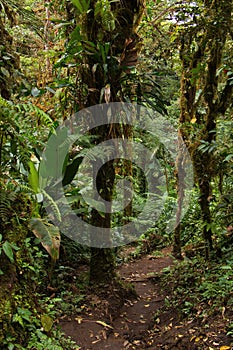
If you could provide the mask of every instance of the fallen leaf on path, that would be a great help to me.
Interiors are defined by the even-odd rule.
[[[172,329],[173,326],[171,322],[169,325],[164,327],[165,331],[167,331],[171,329]]]
[[[221,345],[220,350],[230,350],[230,346],[222,346]]]
[[[225,314],[226,308],[224,307],[222,307],[222,318],[225,319]]]
[[[187,331],[191,334],[195,333],[197,331],[194,329],[190,329]],[[182,326],[181,327],[182,329]],[[194,337],[195,339],[195,336]]]
[[[82,320],[82,317],[76,317],[75,320],[79,323],[77,324],[81,324]]]
[[[203,337],[201,336],[202,337],[197,337],[195,338],[195,342],[199,342]]]
[[[102,325],[103,327],[107,327],[113,329],[113,327],[102,321],[98,321],[100,320],[96,321],[96,323]]]
[[[105,330],[104,330],[101,332],[104,339],[105,341],[107,339],[107,335]]]

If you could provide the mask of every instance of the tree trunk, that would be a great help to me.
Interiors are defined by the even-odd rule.
[[[98,234],[93,232],[91,239],[91,245],[90,278],[90,284],[99,284],[106,283],[112,280],[115,276],[115,256],[112,248],[104,248],[98,247],[99,243],[104,241],[107,247],[111,246],[111,236],[110,232],[111,226],[111,205],[113,194],[113,190],[115,175],[114,161],[109,161],[102,166],[99,171],[97,175],[94,169],[93,181],[96,179],[96,184],[97,190],[103,199],[108,202],[106,212],[100,214],[96,209],[92,209],[91,222],[92,225],[98,227],[103,227],[105,231],[102,231],[101,237],[98,237]],[[106,135],[102,125],[101,129],[103,129],[103,137]],[[94,168],[99,164],[93,164]]]
[[[176,161],[176,179],[178,192],[178,196],[177,205],[178,205],[176,215],[176,224],[174,232],[173,253],[174,257],[178,259],[182,259],[181,248],[181,229],[182,209],[184,200],[185,192],[185,174],[184,165],[185,161],[184,158],[185,154],[182,149],[183,144],[182,142],[181,131],[179,131],[178,146],[178,153]]]
[[[86,32],[88,40],[92,42],[97,48],[100,39],[102,43],[111,41],[112,45],[110,49],[111,55],[111,63],[108,64],[108,71],[107,74],[103,66],[104,62],[97,62],[95,58],[91,55],[86,56],[86,60],[89,67],[89,71],[93,71],[92,67],[98,66],[95,71],[86,82],[89,88],[89,92],[86,108],[99,103],[101,99],[101,92],[108,87],[110,93],[108,101],[105,98],[105,102],[118,102],[122,95],[120,79],[122,74],[127,67],[131,67],[137,64],[138,49],[136,47],[139,38],[136,32],[136,28],[140,21],[144,8],[144,2],[131,1],[131,0],[111,3],[111,13],[115,21],[115,28],[112,32],[108,32],[99,25],[95,17],[95,10],[96,0],[91,0],[90,5],[90,9],[87,15],[86,24]],[[104,283],[111,280],[114,276],[115,260],[113,250],[108,248],[97,248],[94,243],[91,249],[90,278],[90,283]],[[101,196],[106,200],[112,202],[113,190],[115,175],[114,162],[108,162],[106,166],[102,167],[99,172],[99,176],[97,180],[97,186],[100,191],[101,188]],[[98,142],[102,142],[109,139],[122,135],[122,131],[118,126],[110,126],[98,127],[95,131],[99,137]],[[92,213],[91,224],[100,227],[111,228],[111,213],[106,213],[102,216],[93,208]],[[131,214],[131,208],[127,207],[127,215]],[[132,170],[130,165],[127,170],[131,174]],[[114,59],[114,57],[120,57],[119,61]],[[111,239],[109,235],[106,240],[107,242]],[[125,129],[123,133],[128,133]],[[108,181],[108,186],[105,185]]]
[[[210,208],[211,188],[211,182],[214,176],[217,176],[217,168],[215,165],[215,156],[211,148],[204,152],[200,150],[199,146],[204,142],[211,147],[216,139],[216,121],[221,115],[225,113],[230,104],[230,97],[232,99],[233,87],[228,78],[224,80],[223,76],[221,82],[218,73],[221,66],[224,49],[231,26],[232,1],[224,0],[211,0],[205,2],[203,10],[206,18],[205,23],[201,23],[197,25],[196,31],[191,28],[182,33],[180,52],[180,56],[182,63],[181,94],[180,103],[181,108],[180,121],[180,131],[186,145],[190,152],[192,158],[196,179],[200,193],[200,205],[202,213],[203,227],[203,235],[206,245],[206,258],[209,258],[209,254],[213,247],[211,225],[212,221]],[[175,237],[176,244],[178,249],[180,238],[180,226],[177,226]],[[179,189],[179,197],[178,202],[182,202],[182,194]],[[192,50],[195,42],[196,50]],[[198,36],[199,31],[202,35]],[[204,71],[201,67],[205,67]],[[202,109],[202,113],[198,112]]]
[[[17,307],[28,308],[32,310],[36,310],[35,299],[35,292],[39,290],[38,281],[35,274],[38,265],[38,257],[36,263],[32,255],[32,250],[29,250],[26,240],[29,236],[29,229],[28,229],[30,218],[32,214],[32,204],[24,194],[15,192],[14,198],[11,192],[0,184],[0,231],[2,235],[1,249],[4,243],[8,242],[20,248],[18,251],[12,249],[13,257],[12,261],[5,255],[3,248],[0,253],[0,331],[0,339],[1,349],[6,343],[6,335],[11,335],[13,340],[15,336],[19,344],[27,339],[29,332],[28,328],[23,331],[17,322],[13,322],[13,315],[17,314]],[[33,269],[25,267],[28,266]]]

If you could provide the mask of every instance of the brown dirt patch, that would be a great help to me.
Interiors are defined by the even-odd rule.
[[[83,310],[80,314],[68,319],[60,321],[60,325],[63,331],[74,340],[75,340],[82,350],[90,350],[94,349],[98,350],[109,349],[113,350],[128,349],[141,349],[147,346],[144,338],[146,333],[152,326],[153,315],[163,304],[163,297],[160,293],[160,288],[153,281],[163,268],[168,266],[173,263],[173,259],[166,254],[170,251],[164,250],[164,256],[157,258],[150,256],[145,256],[140,259],[124,264],[118,271],[123,281],[134,284],[134,290],[128,291],[120,289],[113,285],[107,287],[108,289],[97,290],[94,295],[93,291],[87,297]]]
[[[167,267],[174,263],[169,249],[163,249],[161,258],[148,255],[141,258],[125,264],[119,268],[119,274],[124,282],[133,284],[134,288],[127,291],[113,284],[98,290],[89,292],[80,313],[68,319],[60,320],[60,326],[65,333],[78,343],[81,350],[102,350],[106,349],[117,350],[132,349],[171,350],[219,350],[224,345],[228,350],[233,349],[232,339],[226,336],[225,328],[226,324],[221,315],[214,316],[204,322],[194,319],[185,321],[180,319],[178,311],[171,308],[167,309],[164,302],[165,298],[170,295],[170,291],[161,291],[159,276],[163,268]],[[233,315],[225,315],[225,317],[232,317]]]

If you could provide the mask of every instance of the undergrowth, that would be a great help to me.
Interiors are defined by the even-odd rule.
[[[195,317],[201,319],[205,319],[216,314],[221,314],[223,319],[233,307],[233,258],[228,250],[223,258],[219,261],[214,260],[206,262],[203,258],[199,256],[191,260],[186,258],[175,266],[164,269],[164,273],[161,280],[163,288],[166,290],[171,290],[165,301],[167,307],[174,307],[179,313],[181,318],[190,317]],[[229,334],[232,334],[232,322],[229,318]]]

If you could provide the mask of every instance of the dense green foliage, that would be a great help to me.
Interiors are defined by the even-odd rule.
[[[175,164],[162,144],[149,134],[120,125],[99,128],[77,139],[67,133],[63,144],[59,145],[61,153],[65,151],[68,141],[72,143],[62,168],[64,192],[74,212],[88,223],[98,222],[100,227],[122,225],[138,215],[147,197],[147,184],[141,170],[131,162],[109,162],[100,175],[99,186],[103,196],[110,201],[117,195],[116,181],[126,178],[132,182],[134,190],[133,204],[123,211],[108,215],[89,208],[82,196],[82,191],[73,180],[83,158],[87,153],[93,162],[106,154],[92,154],[91,150],[96,144],[111,137],[128,138],[139,141],[154,153],[161,164],[166,185],[159,190],[167,193],[166,201],[160,216],[135,244],[134,258],[162,247],[174,244],[173,254],[185,260],[165,273],[166,282],[172,284],[172,295],[166,304],[178,308],[185,314],[204,318],[214,312],[221,312],[232,308],[233,264],[231,255],[233,243],[233,169],[232,99],[233,91],[231,0],[165,1],[112,1],[108,0],[34,1],[5,0],[0,2],[0,268],[0,348],[9,350],[18,349],[77,349],[77,345],[63,336],[56,324],[58,318],[78,309],[89,281],[86,274],[74,282],[83,293],[74,296],[68,286],[70,275],[74,276],[75,267],[83,261],[90,264],[90,282],[109,282],[116,279],[115,271],[116,263],[121,261],[120,249],[95,249],[73,243],[53,225],[43,206],[43,199],[49,203],[58,222],[62,220],[59,208],[40,183],[38,172],[43,151],[51,135],[56,139],[64,129],[72,124],[72,114],[95,104],[114,102],[134,102],[153,109],[171,123],[183,138],[191,157],[195,174],[190,203],[182,220],[177,210],[178,223],[174,232],[166,232],[174,204],[178,199],[178,207],[183,205],[184,196],[177,181],[177,171],[182,168],[183,160],[179,155]],[[47,147],[47,166],[56,167],[56,160],[49,158],[49,147]],[[233,323],[229,322],[228,334],[233,335]],[[50,298],[51,292],[56,289],[56,298]],[[110,184],[107,189],[106,178]]]

